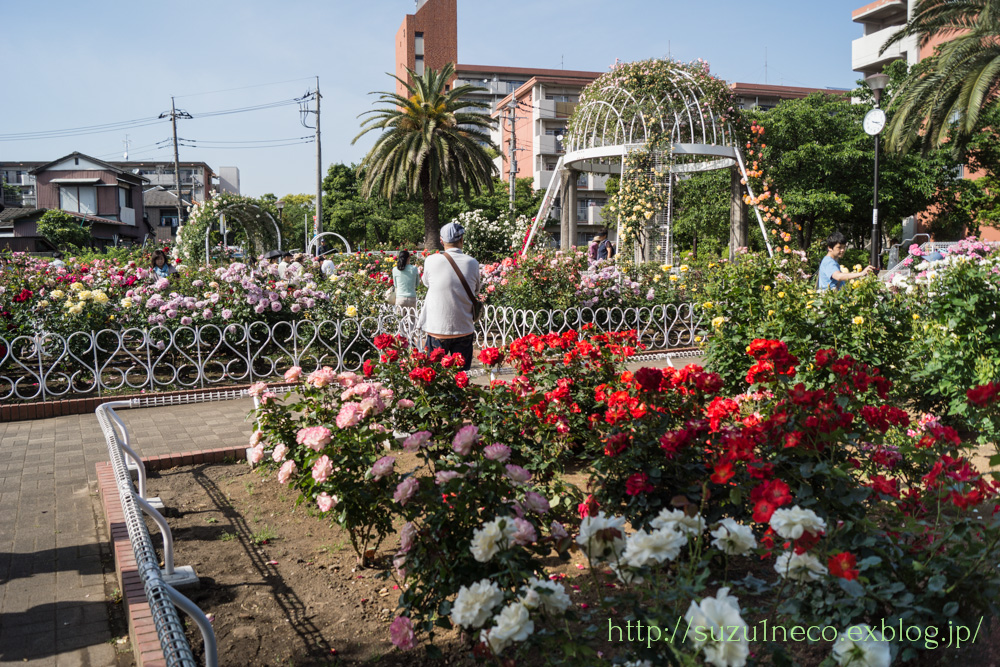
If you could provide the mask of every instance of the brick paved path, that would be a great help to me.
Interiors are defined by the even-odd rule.
[[[0,665],[110,665],[116,663],[105,599],[105,584],[114,585],[114,566],[102,564],[102,555],[108,555],[107,532],[96,498],[96,462],[108,460],[105,442],[94,414],[0,424]],[[253,404],[247,400],[119,411],[141,456],[238,445],[247,442],[252,428],[243,420]]]

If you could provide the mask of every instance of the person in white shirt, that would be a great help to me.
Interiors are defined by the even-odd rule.
[[[462,251],[465,231],[460,224],[453,222],[441,227],[440,238],[445,251],[426,257],[422,281],[428,289],[423,308],[418,319],[418,325],[427,335],[427,352],[442,347],[448,354],[461,353],[464,360],[464,371],[471,367],[475,331],[472,300],[459,277],[459,270],[474,297],[478,299],[479,279],[479,265],[476,260]],[[456,268],[447,260],[449,256],[454,263]]]

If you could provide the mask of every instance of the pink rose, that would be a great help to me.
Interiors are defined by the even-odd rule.
[[[393,497],[394,501],[398,503],[402,506],[406,505],[415,493],[419,485],[417,479],[413,477],[408,477],[399,484],[396,489]]]
[[[345,372],[337,376],[337,380],[340,385],[344,387],[351,387],[361,381],[362,377],[353,372]]]
[[[322,492],[316,499],[317,505],[322,512],[328,512],[337,505],[339,501],[337,497],[328,495],[326,492]]]
[[[401,580],[405,580],[407,576],[407,571],[404,567],[406,563],[406,554],[399,553],[394,557],[393,566],[396,571],[397,577]]]
[[[359,407],[362,417],[381,414],[384,410],[385,406],[381,398],[377,395],[366,397],[360,402]]]
[[[452,479],[454,479],[463,476],[461,474],[455,471],[439,471],[435,473],[435,481],[437,485],[441,485],[445,484]]]
[[[529,491],[525,495],[524,502],[524,506],[530,511],[541,515],[547,513],[550,509],[550,505],[547,499],[538,493]]]
[[[563,539],[570,537],[564,526],[560,523],[554,520],[550,526],[550,532],[552,536],[558,539]]]
[[[258,382],[251,385],[251,386],[248,390],[248,394],[253,397],[261,396],[267,389],[267,384],[263,382]]]
[[[272,458],[274,462],[279,463],[285,460],[287,455],[288,449],[284,444],[280,444],[276,446],[272,454]]]
[[[250,446],[254,447],[264,441],[264,434],[261,430],[256,430],[252,435],[250,441]]]
[[[330,384],[336,380],[337,376],[331,367],[324,367],[314,371],[307,377],[306,382],[317,388],[322,388]]]
[[[297,468],[296,464],[293,460],[289,460],[282,464],[282,465],[279,469],[277,477],[280,484],[287,484]]]
[[[390,456],[385,456],[376,461],[370,471],[374,480],[377,481],[387,476],[392,473],[394,468],[395,458]]]
[[[479,435],[477,427],[473,425],[468,425],[461,428],[453,439],[452,447],[455,452],[463,456],[468,455],[473,444],[478,441]]]
[[[483,451],[484,456],[488,459],[496,461],[503,462],[509,459],[511,451],[510,448],[502,444],[497,443],[486,447]]]
[[[514,518],[513,522],[515,530],[512,536],[514,543],[520,545],[527,545],[537,541],[537,533],[533,525],[523,518]]]
[[[351,402],[343,404],[336,418],[336,423],[339,428],[344,429],[357,425],[362,417],[362,413],[359,404]]]
[[[255,465],[259,463],[263,458],[264,450],[263,444],[259,444],[249,449],[248,460],[251,465]]]
[[[510,480],[516,484],[520,484],[525,483],[531,479],[531,473],[519,466],[511,464],[507,464],[506,467],[506,475]]]
[[[298,382],[302,375],[302,368],[298,366],[294,366],[287,371],[286,371],[284,375],[284,379],[288,382]]]
[[[400,553],[408,553],[412,547],[417,533],[415,526],[412,522],[408,522],[401,528],[400,539]]]
[[[420,447],[424,447],[430,441],[432,434],[428,431],[421,431],[412,434],[405,439],[403,443],[403,449],[408,452],[417,451]]]
[[[399,400],[396,404],[397,408],[402,409],[409,409],[413,408],[415,404],[412,400],[403,398]]]
[[[324,455],[315,461],[312,467],[312,476],[315,481],[320,484],[326,481],[329,476],[333,471],[332,463],[328,456]]]
[[[331,441],[331,431],[322,425],[300,429],[297,434],[296,439],[298,443],[318,452]]]
[[[402,650],[410,650],[416,646],[415,637],[411,620],[407,617],[399,616],[390,624],[390,635],[392,643],[398,648]]]
[[[275,392],[269,390],[263,392],[260,397],[260,404],[265,405],[277,398],[277,396]]]

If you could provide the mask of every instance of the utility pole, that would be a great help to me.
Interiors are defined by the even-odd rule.
[[[516,111],[517,103],[512,93],[511,99],[507,106],[510,113],[509,159],[508,163],[509,171],[509,202],[511,218],[513,221],[515,214],[515,194],[517,169],[516,148]]]
[[[169,113],[171,120],[173,132],[174,160],[174,171],[176,188],[178,225],[182,222],[182,214],[181,185],[179,169],[179,157],[177,127],[177,118],[192,119],[191,115],[183,110],[178,111],[175,106],[175,100],[173,96],[171,98],[171,110]],[[164,118],[169,114],[165,113],[160,114],[159,118]]]
[[[315,130],[317,182],[316,185],[316,211],[315,234],[318,235],[322,232],[322,215],[323,211],[322,200],[322,184],[323,178],[321,148],[320,121],[320,103],[321,97],[319,83],[319,78],[317,75],[316,80],[316,123]]]

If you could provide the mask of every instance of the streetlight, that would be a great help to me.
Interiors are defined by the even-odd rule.
[[[889,75],[879,73],[867,77],[866,82],[873,93],[875,101],[874,108],[867,113],[863,122],[864,131],[874,138],[874,148],[875,152],[874,166],[873,210],[870,261],[870,265],[878,269],[880,261],[881,247],[881,237],[878,213],[878,182],[879,170],[878,166],[879,150],[879,135],[886,123],[886,115],[879,107],[881,94],[889,82]]]

